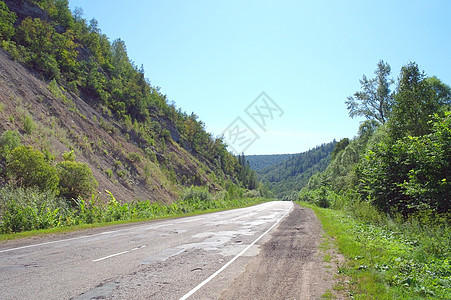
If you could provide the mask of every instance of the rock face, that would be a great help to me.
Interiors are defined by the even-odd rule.
[[[91,105],[94,101],[86,96],[81,96],[68,92],[51,82],[47,82],[34,72],[21,64],[12,60],[4,50],[0,49],[0,135],[6,130],[16,130],[21,133],[23,142],[54,156],[56,161],[62,160],[62,152],[74,150],[77,160],[89,164],[99,185],[98,192],[106,197],[104,190],[111,191],[119,201],[131,201],[135,199],[158,201],[168,203],[176,199],[182,185],[201,184],[209,184],[211,188],[216,188],[216,184],[212,182],[207,175],[208,171],[201,170],[199,161],[195,158],[172,139],[168,137],[166,149],[160,154],[152,145],[147,145],[145,140],[141,139],[133,129],[128,129],[107,115],[101,113]],[[156,120],[176,138],[180,135],[170,120]],[[25,130],[24,124],[31,121],[32,129]]]

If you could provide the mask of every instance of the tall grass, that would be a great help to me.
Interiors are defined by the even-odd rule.
[[[89,200],[80,198],[75,201],[75,205],[69,205],[65,199],[59,198],[48,192],[44,192],[34,189],[15,188],[10,186],[0,188],[0,233],[12,233],[33,230],[87,224],[144,219],[152,219],[160,217],[181,215],[207,211],[239,207],[256,204],[266,200],[261,198],[232,198],[229,193],[222,193],[215,197],[210,194],[206,188],[194,187],[188,188],[182,199],[171,204],[137,200],[130,203],[120,203],[108,190],[109,200],[105,202],[93,195]]]
[[[367,202],[355,201],[343,201],[340,210],[326,209],[304,203],[302,204],[313,208],[322,222],[323,226],[330,236],[335,237],[339,251],[346,256],[348,262],[339,270],[352,278],[349,288],[350,294],[356,299],[451,299],[451,230],[449,222],[449,216],[437,216],[428,211],[410,217],[406,219],[398,215],[387,215],[380,212]]]

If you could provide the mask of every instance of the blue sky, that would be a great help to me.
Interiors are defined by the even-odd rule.
[[[344,100],[360,88],[359,81],[363,74],[372,77],[378,61],[382,59],[391,65],[393,78],[397,78],[401,67],[412,60],[428,75],[435,75],[447,84],[451,85],[451,1],[444,0],[404,1],[320,1],[243,1],[182,1],[170,0],[164,1],[70,0],[70,8],[82,7],[86,19],[96,18],[103,33],[112,40],[119,38],[125,41],[130,58],[139,66],[144,66],[146,76],[153,86],[159,86],[168,99],[188,113],[194,112],[206,125],[206,130],[217,136],[224,132],[239,117],[259,137],[245,148],[245,154],[299,153],[334,139],[355,136],[361,119],[349,119]],[[245,111],[263,91],[280,108],[262,129]],[[233,149],[241,151],[236,144]]]

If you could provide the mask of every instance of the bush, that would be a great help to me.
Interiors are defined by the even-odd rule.
[[[34,130],[36,126],[36,125],[33,119],[30,115],[27,115],[23,117],[23,121],[24,129],[27,134],[31,134]]]
[[[11,152],[13,150],[18,147],[21,143],[21,138],[18,132],[17,131],[13,131],[7,130],[2,135],[0,139],[0,157],[6,158]]]
[[[91,195],[92,192],[94,192],[98,185],[97,181],[95,179],[91,170],[88,165],[80,162],[70,161],[64,161],[57,164],[57,171],[60,179],[59,186],[60,191],[60,195],[68,199],[76,199],[79,197],[85,198]]]
[[[212,197],[210,193],[206,187],[203,187],[191,186],[185,193],[182,200],[187,201],[199,200],[202,201],[208,201],[212,200]]]
[[[37,187],[42,191],[50,191],[56,194],[59,192],[58,187],[59,180],[56,169],[44,158],[44,154],[30,146],[19,146],[12,151],[7,163],[7,172],[12,179],[18,186],[27,187]]]

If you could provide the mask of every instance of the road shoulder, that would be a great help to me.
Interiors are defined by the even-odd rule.
[[[273,231],[269,240],[261,246],[260,254],[253,259],[246,267],[245,271],[239,276],[234,281],[221,295],[221,299],[319,299],[323,296],[328,295],[332,298],[344,298],[333,288],[340,283],[336,275],[339,264],[344,260],[332,247],[324,233],[319,220],[311,209],[294,204],[293,210]]]

